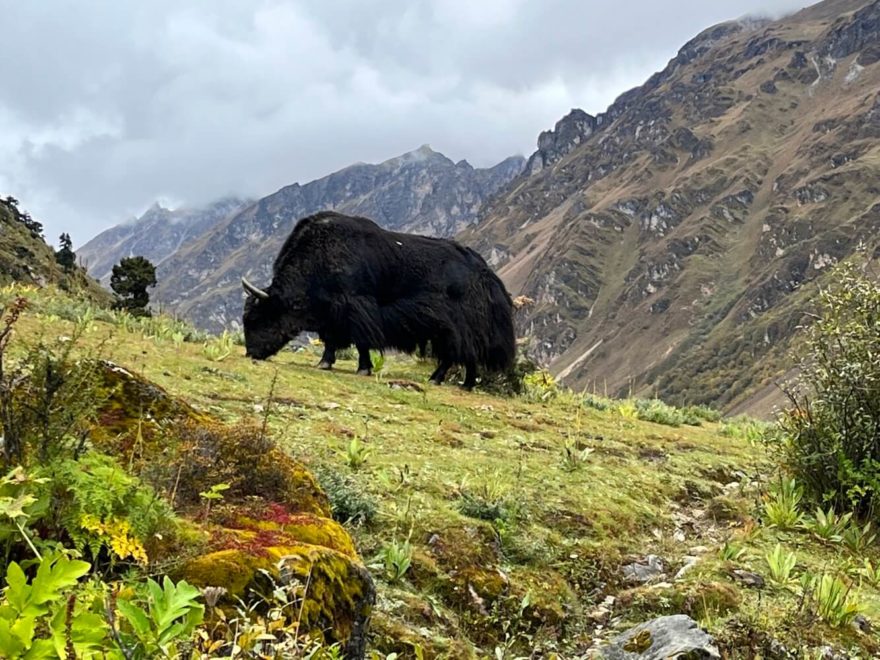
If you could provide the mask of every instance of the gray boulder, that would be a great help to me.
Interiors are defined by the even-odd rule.
[[[720,654],[712,638],[699,627],[696,621],[684,615],[661,617],[634,627],[613,640],[610,644],[600,650],[598,657],[607,660],[701,660],[720,659]]]

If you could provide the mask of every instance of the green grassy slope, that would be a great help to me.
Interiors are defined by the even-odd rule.
[[[274,437],[318,474],[338,508],[372,500],[378,509],[370,524],[349,525],[367,563],[395,544],[412,543],[411,565],[399,581],[379,564],[374,569],[380,594],[373,620],[373,648],[412,657],[417,646],[429,657],[511,657],[536,652],[536,657],[581,657],[595,643],[628,626],[660,614],[685,612],[700,620],[735,657],[749,657],[746,648],[763,649],[774,637],[790,649],[835,644],[859,649],[865,658],[878,651],[877,640],[848,626],[833,628],[814,616],[795,585],[747,589],[733,575],[737,568],[769,577],[765,555],[778,543],[798,556],[793,576],[828,571],[859,585],[858,598],[869,620],[880,620],[880,591],[858,575],[864,556],[878,560],[877,545],[857,555],[800,531],[779,531],[766,523],[761,497],[772,464],[764,445],[742,427],[705,422],[700,426],[671,426],[637,420],[634,405],[586,398],[534,383],[527,396],[512,399],[425,384],[431,366],[408,358],[390,357],[380,377],[357,377],[355,362],[343,359],[332,374],[316,370],[317,352],[285,353],[263,364],[246,359],[238,345],[229,354],[217,339],[206,345],[127,330],[96,315],[83,342],[223,420],[265,419]],[[22,333],[52,337],[71,333],[64,299],[30,291],[33,306],[22,324]],[[661,557],[667,569],[654,585],[627,584],[621,566],[652,553]],[[720,556],[724,545],[743,550],[733,559]],[[368,454],[350,449],[353,438],[368,449]],[[691,559],[696,562],[681,578],[674,577]],[[21,290],[5,288],[0,303]],[[355,470],[351,464],[365,455],[367,461]]]
[[[40,285],[49,284],[56,284],[67,290],[100,302],[109,302],[110,298],[109,294],[80,268],[76,268],[72,273],[66,273],[56,261],[53,249],[40,238],[34,236],[22,223],[17,221],[7,206],[0,202],[0,285],[15,282],[23,282]]]

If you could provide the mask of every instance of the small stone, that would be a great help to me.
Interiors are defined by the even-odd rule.
[[[599,628],[609,620],[616,598],[613,596],[607,596],[602,603],[587,615],[588,619],[597,624],[597,628]]]
[[[762,589],[765,585],[765,581],[763,577],[756,573],[740,569],[734,569],[731,573],[732,578],[747,587]]]
[[[673,534],[673,538],[676,542],[681,543],[685,542],[686,536],[683,530],[677,529]]]
[[[622,569],[625,581],[630,583],[643,584],[665,577],[663,561],[656,555],[648,555],[644,560],[625,565]]]
[[[872,626],[869,620],[863,615],[860,614],[855,616],[853,620],[853,626],[859,631],[866,634],[870,634],[872,631]]]
[[[696,566],[698,562],[698,558],[693,556],[685,556],[684,559],[684,563],[680,569],[679,569],[674,578],[676,580],[680,579]]]
[[[335,402],[326,402],[318,405],[320,409],[327,411],[338,409],[342,405]]]

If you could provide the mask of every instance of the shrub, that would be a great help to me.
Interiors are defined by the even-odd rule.
[[[737,561],[745,556],[746,552],[745,548],[741,545],[731,540],[727,540],[720,548],[718,552],[718,556],[722,561],[729,562]]]
[[[389,583],[394,584],[400,582],[408,571],[411,566],[412,561],[413,549],[409,540],[402,542],[394,541],[382,547],[377,557],[378,566],[382,568],[384,577]]]
[[[459,509],[462,514],[469,517],[490,522],[507,519],[510,515],[509,487],[501,475],[496,472],[473,488],[460,487],[460,496]]]
[[[219,362],[224,360],[231,355],[234,345],[234,337],[225,329],[221,335],[210,339],[205,342],[203,348],[203,353],[206,358],[213,362]]]
[[[680,410],[665,403],[659,400],[635,400],[636,414],[639,420],[671,426],[679,426],[685,423],[686,419]]]
[[[721,412],[706,405],[691,405],[682,409],[683,414],[689,419],[691,419],[713,423],[719,422],[722,417]]]
[[[26,306],[24,299],[19,299],[8,308],[6,317],[0,327],[0,423],[3,435],[3,450],[7,465],[37,460],[42,463],[65,454],[75,454],[82,450],[97,410],[97,362],[89,359],[73,360],[72,353],[78,334],[50,344],[39,342],[27,349],[23,357],[10,367],[7,352],[14,327]]]
[[[355,480],[334,470],[317,470],[316,475],[322,488],[329,498],[333,518],[339,522],[346,524],[370,524],[375,520],[378,510],[376,500],[363,490]]]
[[[612,408],[614,404],[612,400],[608,398],[594,394],[585,394],[583,397],[582,402],[585,407],[591,408],[600,411],[606,411]]]
[[[589,463],[591,456],[595,449],[591,447],[581,446],[574,442],[570,441],[565,441],[562,446],[562,469],[569,472],[577,471]]]
[[[0,645],[4,658],[101,657],[102,651],[109,648],[109,641],[106,637],[107,627],[100,615],[72,607],[75,602],[74,589],[80,580],[91,568],[87,562],[69,559],[59,553],[41,559],[35,576],[30,581],[20,565],[14,561],[9,564],[4,581],[7,586],[0,601]]]
[[[820,508],[816,508],[815,517],[805,525],[805,528],[822,540],[834,543],[840,543],[843,539],[843,535],[852,516],[851,512],[839,516],[832,507],[825,511]]]
[[[765,559],[769,572],[770,580],[778,586],[786,586],[792,582],[792,572],[797,562],[796,554],[785,551],[780,544],[777,544],[773,550],[767,553]]]
[[[792,406],[781,417],[786,464],[805,488],[806,495],[815,502],[829,503],[839,510],[852,510],[859,516],[880,514],[880,444],[876,440],[880,419],[880,287],[850,266],[840,270],[837,284],[820,295],[821,307],[819,315],[806,334],[800,361],[801,383],[787,391]]]
[[[339,451],[340,456],[344,458],[347,464],[352,470],[356,471],[365,466],[370,455],[373,453],[374,449],[355,436],[349,442],[344,450]]]
[[[749,418],[744,416],[740,416],[723,422],[720,431],[723,436],[745,440],[750,443],[757,443],[763,441],[773,426],[770,424]]]

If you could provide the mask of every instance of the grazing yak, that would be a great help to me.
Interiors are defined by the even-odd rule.
[[[318,367],[332,369],[336,350],[354,345],[359,353],[358,374],[371,374],[370,349],[396,349],[410,354],[430,343],[438,364],[430,379],[440,385],[453,364],[465,366],[465,388],[474,387],[478,365],[488,371],[501,371],[512,365],[515,357],[513,302],[503,284],[479,254],[452,241],[386,231],[369,219],[325,212],[300,219],[283,246],[273,266],[273,280],[265,292],[242,278],[247,295],[243,320],[247,356],[263,360],[275,354],[302,331],[317,332],[326,347]]]

